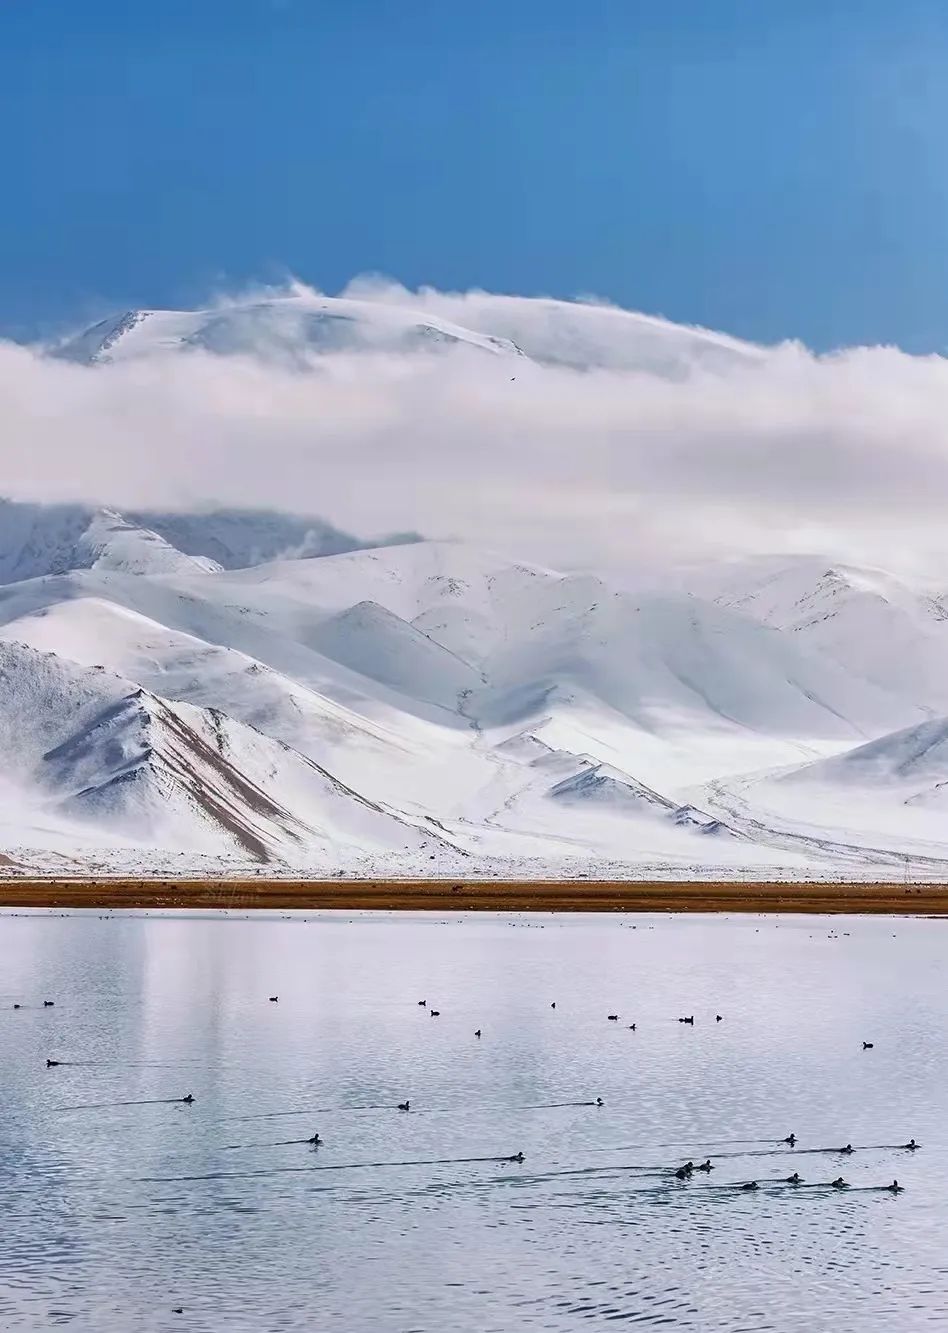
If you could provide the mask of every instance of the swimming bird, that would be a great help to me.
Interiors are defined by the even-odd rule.
[[[920,1146],[913,1137],[908,1143],[902,1145],[903,1149],[911,1151],[916,1151]]]
[[[440,1011],[433,1009],[429,1011],[431,1017],[435,1017],[440,1016]]]
[[[279,997],[275,995],[269,997],[269,1001],[272,1002],[278,1002]]]
[[[46,1067],[48,1068],[55,1067],[59,1066],[61,1062],[49,1059],[46,1059]]]
[[[550,1004],[551,1009],[555,1009],[556,1007],[556,1002],[551,1002],[551,1006]]]
[[[596,1107],[601,1107],[605,1104],[601,1097],[597,1097],[595,1103]]]
[[[745,1191],[756,1190],[759,1188],[757,1181],[749,1181],[741,1185],[740,1188]]]
[[[184,1313],[184,1307],[172,1307],[171,1313],[180,1314]]]
[[[694,1017],[693,1015],[689,1017],[679,1017],[678,1019],[679,1023],[694,1025]]]
[[[883,1188],[894,1193],[902,1192],[905,1187],[900,1186],[896,1178],[890,1185]]]
[[[18,1003],[14,1003],[12,1007],[13,1007],[14,1010],[19,1010],[22,1006]]]
[[[635,1031],[636,1031],[636,1024],[634,1023],[630,1025],[628,1030]]]
[[[43,1007],[54,1007],[54,1001],[50,1000],[43,1000]]]
[[[317,1131],[311,1138],[309,1138],[306,1142],[316,1147],[321,1146],[323,1142]]]
[[[410,1108],[410,1102],[406,1101],[403,1103],[399,1103],[397,1107],[399,1111],[407,1112]]]
[[[846,1154],[844,1155],[852,1154],[854,1151],[853,1147],[850,1142],[846,1144],[846,1145],[837,1150],[841,1154]]]
[[[783,1142],[791,1146],[795,1146],[797,1140],[795,1135],[796,1134],[792,1133],[786,1137]]]
[[[841,1176],[834,1179],[831,1183],[831,1187],[838,1189],[849,1188],[847,1183]]]
[[[714,1169],[714,1167],[710,1159],[706,1159],[703,1163],[699,1164],[695,1169],[705,1172],[709,1172]]]
[[[190,1093],[180,1099],[184,1104],[191,1104],[195,1101],[194,1095]]]
[[[873,1048],[874,1043],[870,1042],[863,1041],[862,1046],[863,1050],[868,1050]]]
[[[424,999],[417,1001],[418,1006],[425,1007],[426,1007],[427,1003],[428,1002]]]
[[[787,1177],[785,1183],[796,1185],[802,1183],[802,1177],[795,1171],[791,1176]]]
[[[717,1013],[715,1022],[719,1022],[723,1021],[723,1016]]]
[[[523,1152],[519,1150],[519,1152],[505,1159],[507,1161],[521,1163],[525,1160]]]
[[[610,1021],[618,1021],[619,1015],[617,1014],[609,1014],[606,1018]]]
[[[690,1178],[692,1171],[685,1166],[682,1166],[675,1171],[675,1177],[681,1180]]]
[[[477,1029],[474,1034],[477,1039],[481,1038],[482,1034],[481,1030]]]

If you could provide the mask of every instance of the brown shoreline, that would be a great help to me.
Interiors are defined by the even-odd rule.
[[[302,880],[37,879],[0,877],[0,908],[30,908],[302,910],[385,910],[563,912],[646,912],[875,914],[948,916],[948,884],[717,882],[695,881],[463,881],[354,879]]]

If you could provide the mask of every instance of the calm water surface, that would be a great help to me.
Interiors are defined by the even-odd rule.
[[[930,920],[306,916],[272,918],[0,914],[0,1328],[21,1330],[321,1330],[327,1333],[510,1333],[627,1325],[730,1332],[948,1328],[948,925]],[[680,1184],[670,1169],[710,1154],[716,1170]],[[860,1150],[849,1158],[816,1151],[849,1142]],[[925,1147],[915,1155],[893,1148],[914,1135]],[[896,1176],[907,1188],[897,1198],[879,1189]],[[807,1182],[797,1191],[780,1181],[796,1169]],[[299,1141],[318,1131],[326,1143],[318,1151]],[[844,1193],[827,1186],[841,1172],[852,1187]],[[523,1151],[523,1165],[493,1160]],[[794,1130],[795,1152],[776,1142]]]

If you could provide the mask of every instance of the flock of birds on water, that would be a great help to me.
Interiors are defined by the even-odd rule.
[[[660,1168],[678,1182],[688,1182],[698,1173],[709,1175],[716,1167],[710,1156],[703,1161],[696,1164],[691,1158],[680,1165]],[[141,1105],[158,1103],[195,1104],[195,1096],[190,1092],[182,1097],[153,1099],[147,1101],[118,1103],[122,1105]],[[507,1156],[470,1159],[448,1159],[462,1161],[490,1161],[498,1163],[522,1164],[526,1159],[522,1150]],[[810,1153],[850,1156],[858,1151],[850,1142],[840,1147],[805,1149]],[[786,1177],[764,1182],[768,1185],[785,1185],[796,1188],[806,1183],[798,1171]],[[309,1138],[284,1141],[279,1146],[298,1143],[317,1149],[326,1142],[316,1131]],[[907,1143],[896,1145],[874,1145],[914,1153],[922,1146],[912,1137]],[[753,1179],[731,1186],[742,1193],[760,1190],[760,1182]],[[814,1182],[840,1191],[851,1187],[841,1175],[828,1182]],[[782,1147],[797,1148],[797,1135],[791,1133],[783,1139],[771,1141]],[[905,1189],[896,1178],[889,1184],[877,1188],[896,1195]],[[600,1096],[591,1101],[568,1103],[563,1105],[604,1107],[605,1103]],[[88,1062],[68,1061],[46,1058],[46,1067],[50,1069],[65,1065]],[[441,1017],[441,1011],[428,1006],[427,999],[416,1001],[433,1018]],[[396,1103],[397,1112],[407,1113],[411,1111],[411,1100]],[[677,1023],[694,1026],[694,1014],[678,1017]],[[618,1022],[620,1017],[616,1012],[605,1015],[608,1022]],[[42,1008],[52,1008],[56,1002],[46,999],[42,1001]],[[873,1042],[862,1041],[862,1050],[872,1050]],[[279,995],[268,996],[269,1003],[279,1003]],[[482,1029],[478,1028],[473,1034],[476,1039],[482,1039]],[[715,1023],[723,1022],[723,1015],[715,1014]],[[19,1010],[25,1006],[15,1002],[12,1009]],[[630,1031],[636,1031],[636,1023],[627,1025]],[[60,1109],[87,1109],[82,1107],[65,1107]],[[557,1005],[554,1000],[549,1006],[555,1010]],[[388,1164],[374,1163],[379,1166]]]

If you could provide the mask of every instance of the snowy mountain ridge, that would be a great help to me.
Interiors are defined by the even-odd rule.
[[[318,294],[299,289],[291,295],[248,300],[197,311],[155,310],[130,310],[108,318],[54,348],[54,355],[83,364],[110,363],[164,354],[199,350],[220,355],[250,355],[302,367],[313,354],[365,351],[422,353],[463,348],[475,353],[516,358],[522,354],[511,340],[481,333],[402,307]]]
[[[342,296],[330,297],[295,283],[288,292],[252,296],[200,310],[129,310],[115,314],[51,347],[53,356],[85,365],[106,365],[198,351],[224,356],[249,356],[288,367],[305,368],[318,356],[358,353],[432,355],[454,352],[495,359],[514,370],[525,360],[577,370],[635,371],[678,381],[700,371],[712,372],[756,365],[766,359],[769,350],[701,327],[687,326],[597,302],[515,298],[472,292],[461,298],[424,291],[413,294],[356,283]]]
[[[118,511],[112,508],[73,504],[32,504],[0,498],[0,584],[81,569],[105,569],[144,574],[206,572],[258,564],[291,553],[296,557],[327,555],[379,545],[409,543],[418,539],[417,534],[399,534],[365,542],[334,527],[323,519],[258,510],[208,509],[188,512]]]
[[[232,510],[201,516],[0,503],[0,761],[7,798],[0,810],[0,853],[15,867],[95,864],[196,867],[264,864],[315,873],[559,874],[582,867],[606,874],[866,874],[912,857],[928,867],[948,866],[948,842],[938,815],[948,783],[948,630],[938,592],[874,571],[790,559],[702,573],[693,587],[627,592],[594,573],[560,572],[453,541],[365,547],[326,523]]]

